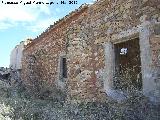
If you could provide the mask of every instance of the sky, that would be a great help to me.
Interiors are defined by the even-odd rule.
[[[56,21],[60,19],[72,11],[76,9],[81,5],[85,3],[93,4],[92,3],[96,0],[75,0],[75,2],[71,2],[71,4],[69,4],[69,0],[4,0],[0,0],[0,67],[9,67],[10,61],[10,54],[13,49],[17,45],[22,41],[26,40],[27,38],[31,38],[33,39],[45,30]],[[18,2],[18,4],[9,4],[6,2]],[[65,4],[61,4],[61,1],[65,1],[67,3]],[[38,2],[42,2],[45,4],[35,4]],[[26,4],[27,2],[32,4]],[[45,3],[49,3],[52,5],[47,4]]]

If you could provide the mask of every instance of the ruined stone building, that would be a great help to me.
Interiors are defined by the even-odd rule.
[[[100,0],[91,5],[84,5],[79,8],[49,27],[48,29],[36,38],[29,44],[25,48],[23,51],[22,70],[21,74],[24,82],[27,86],[34,86],[34,81],[38,82],[42,81],[50,84],[54,84],[62,90],[67,91],[68,97],[72,100],[101,100],[105,95],[113,97],[115,99],[123,98],[123,93],[120,91],[135,89],[141,92],[153,101],[160,101],[160,0]]]
[[[23,50],[27,44],[28,44],[32,41],[29,39],[28,39],[25,41],[20,42],[20,44],[15,47],[11,52],[10,57],[10,66],[8,66],[14,70],[21,70],[22,68],[22,64]]]
[[[16,79],[20,78],[20,76],[22,68],[22,63],[23,51],[26,45],[30,43],[31,41],[31,39],[27,39],[26,41],[19,42],[21,43],[15,47],[11,52],[10,57],[10,63],[9,67],[12,71],[12,72],[16,73],[13,75],[18,77]]]

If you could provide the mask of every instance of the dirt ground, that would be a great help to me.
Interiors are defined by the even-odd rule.
[[[106,102],[102,103],[94,102],[86,103],[82,103],[72,104],[68,102],[66,102],[60,97],[64,97],[62,96],[56,96],[44,99],[37,99],[30,97],[25,97],[29,95],[28,94],[20,88],[16,89],[4,82],[0,81],[0,120],[160,120],[160,106],[151,104],[144,96],[139,96],[134,95],[130,97],[130,98],[123,102],[119,103],[111,99],[106,100]]]

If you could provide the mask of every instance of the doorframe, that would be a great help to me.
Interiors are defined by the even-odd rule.
[[[114,45],[120,43],[130,40],[132,40],[138,38],[139,38],[139,33],[135,33],[137,34],[130,35],[126,37],[112,41],[113,42],[108,42],[103,45],[104,46],[105,56],[105,68],[104,73],[105,71],[104,78],[104,88],[106,92],[107,92],[114,89],[113,80],[115,72],[115,50]]]
[[[104,89],[107,94],[107,95],[112,96],[112,91],[114,91],[113,82],[114,73],[115,69],[115,57],[114,48],[114,44],[130,40],[131,39],[139,38],[140,51],[141,63],[142,81],[142,91],[144,95],[149,97],[153,95],[150,94],[155,90],[154,85],[154,81],[152,77],[153,70],[152,67],[152,57],[150,45],[150,38],[152,34],[153,36],[153,27],[151,23],[152,22],[146,21],[141,24],[126,31],[123,31],[117,34],[112,35],[107,42],[103,44],[105,53],[105,65],[103,78],[104,84]]]

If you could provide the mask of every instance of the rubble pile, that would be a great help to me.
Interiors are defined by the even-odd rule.
[[[0,67],[0,80],[10,80],[10,69],[2,67]]]

